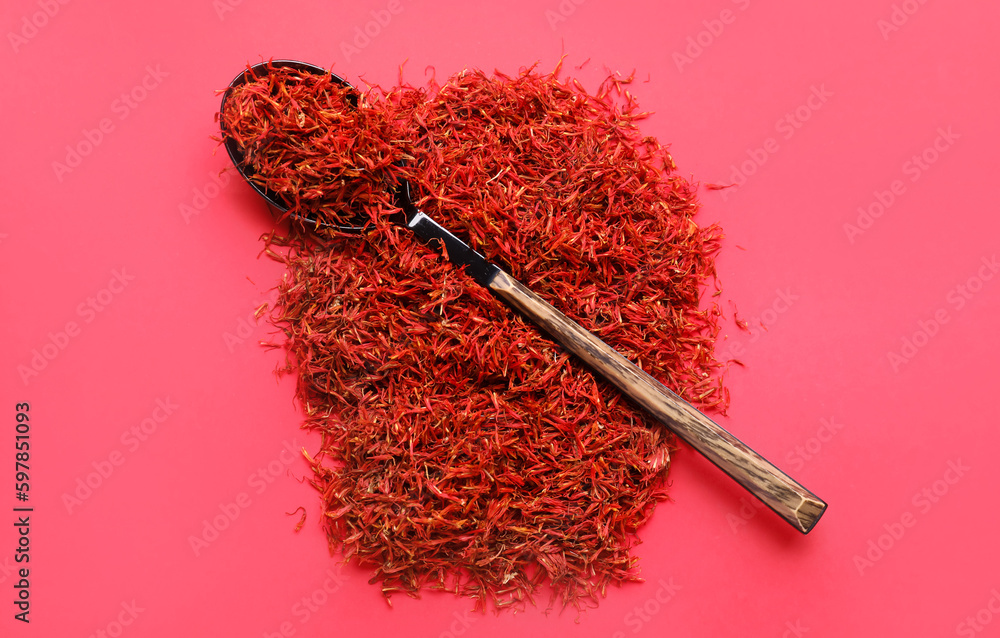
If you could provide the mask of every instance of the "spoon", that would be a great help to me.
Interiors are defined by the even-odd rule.
[[[220,113],[224,112],[227,99],[231,90],[265,74],[269,68],[289,68],[305,73],[320,75],[328,74],[335,83],[351,90],[346,99],[353,107],[357,107],[360,96],[354,87],[342,78],[319,67],[292,60],[274,60],[269,63],[261,63],[250,67],[238,75],[230,84],[223,96]],[[224,124],[220,117],[220,124],[223,128],[224,145],[230,158],[243,177],[258,194],[262,196],[272,210],[280,214],[288,212],[289,208],[283,201],[280,195],[251,178],[257,173],[254,166],[247,161],[244,152],[231,136],[226,135]],[[359,232],[365,229],[363,225],[338,225],[333,227],[345,232]],[[316,227],[320,222],[310,217],[296,216],[298,220],[310,226]]]
[[[450,261],[462,268],[478,283],[530,319],[621,391],[723,471],[800,532],[809,533],[827,508],[826,503],[605,343],[573,321],[511,276],[490,262],[464,242],[417,208],[412,202],[408,184],[404,181],[396,188],[397,203],[405,215],[405,225],[425,242],[442,244]],[[319,67],[292,60],[278,60],[252,66],[235,78],[223,96],[222,110],[231,89],[266,74],[269,63],[273,68],[290,67],[304,73],[328,75],[338,84],[353,89],[345,80]],[[255,169],[249,166],[235,141],[223,131],[226,149],[240,173],[273,208],[283,212],[288,210],[277,195],[252,181]],[[303,217],[302,221],[315,226],[316,220]]]

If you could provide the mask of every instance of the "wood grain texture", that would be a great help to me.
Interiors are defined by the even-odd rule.
[[[498,271],[486,285],[498,296],[530,318],[571,352],[579,357],[633,400],[716,465],[789,523],[805,534],[811,530],[827,508],[824,502],[735,437],[591,333],[578,325],[519,282],[502,271]]]

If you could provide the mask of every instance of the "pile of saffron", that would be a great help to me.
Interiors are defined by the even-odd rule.
[[[290,234],[266,236],[268,243],[289,246],[280,257],[288,267],[271,320],[280,327],[309,427],[323,434],[322,448],[311,460],[331,549],[369,569],[385,596],[436,587],[475,598],[479,607],[520,607],[544,590],[556,601],[579,608],[596,604],[610,585],[640,579],[636,555],[637,531],[666,496],[672,434],[562,348],[400,225],[391,185],[407,179],[417,206],[700,409],[724,411],[728,398],[713,351],[720,313],[715,303],[701,304],[701,296],[712,283],[721,230],[696,224],[695,186],[679,176],[667,149],[638,130],[642,114],[620,80],[610,79],[593,95],[571,80],[531,68],[511,77],[466,71],[437,86],[369,90],[354,106],[352,128],[324,127],[333,117],[309,110],[344,110],[322,87],[274,72],[221,114],[225,128],[253,153],[257,178],[321,224],[292,224]],[[336,230],[347,206],[370,222],[363,233],[350,235]],[[346,203],[347,188],[357,188],[360,196]],[[344,187],[353,170],[362,183]]]

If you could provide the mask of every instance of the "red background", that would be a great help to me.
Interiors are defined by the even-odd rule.
[[[439,2],[267,3],[260,0],[147,3],[8,0],[0,10],[4,205],[0,214],[0,375],[0,626],[4,635],[63,636],[122,630],[125,636],[219,635],[274,636],[407,635],[428,636],[756,636],[995,635],[1000,625],[997,489],[996,320],[1000,297],[997,263],[997,6],[989,3],[898,2],[784,3],[756,0],[680,2]],[[365,572],[328,557],[304,463],[284,449],[316,446],[301,432],[292,379],[272,375],[282,356],[256,345],[270,330],[247,319],[282,275],[280,265],[256,256],[270,219],[255,193],[235,179],[216,183],[229,160],[211,140],[219,90],[248,62],[287,56],[330,67],[350,79],[392,85],[402,76],[421,84],[432,66],[440,79],[469,66],[512,73],[535,62],[550,70],[565,53],[567,71],[593,90],[610,70],[637,74],[632,92],[653,115],[642,128],[671,146],[680,171],[703,184],[742,182],[736,189],[700,191],[703,223],[719,221],[727,234],[719,264],[727,314],[734,305],[756,330],[748,335],[727,322],[720,348],[747,363],[729,374],[733,406],[723,424],[831,504],[812,534],[800,536],[688,449],[674,456],[672,502],[659,507],[637,550],[647,582],[610,590],[598,610],[544,614],[544,604],[516,615],[464,615],[471,602],[435,593],[387,607]],[[14,621],[14,421],[18,401],[31,404],[31,624]],[[207,521],[234,507],[239,516],[205,546],[191,547]],[[299,505],[310,513],[302,533],[293,531]]]

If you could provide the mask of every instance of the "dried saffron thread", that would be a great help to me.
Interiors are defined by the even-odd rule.
[[[392,196],[373,187],[396,179],[379,176],[353,205],[373,222],[363,236],[351,237],[320,227],[318,243],[298,234],[268,241],[291,246],[274,320],[282,330],[306,416],[305,426],[323,433],[322,450],[311,460],[331,547],[371,568],[386,597],[432,587],[447,589],[499,608],[524,604],[544,585],[565,605],[594,605],[609,585],[638,579],[635,534],[667,493],[665,482],[673,441],[668,432],[554,343],[386,217],[396,212]],[[713,353],[719,307],[699,308],[701,291],[712,277],[721,231],[696,225],[694,188],[678,176],[666,148],[639,132],[637,107],[624,89],[629,79],[612,78],[593,96],[574,83],[528,69],[513,77],[466,72],[426,89],[403,87],[364,97],[355,130],[339,130],[311,138],[299,151],[316,169],[372,163],[409,180],[421,207],[585,326],[702,408],[724,409],[728,400]],[[259,175],[319,219],[342,220],[344,190],[317,188],[306,204],[282,154],[269,154],[261,130],[290,149],[299,133],[297,109],[268,109],[250,100],[238,103],[233,121],[249,124],[243,143],[261,145]],[[356,152],[344,138],[387,135],[394,148]],[[403,168],[385,161],[406,158]]]

